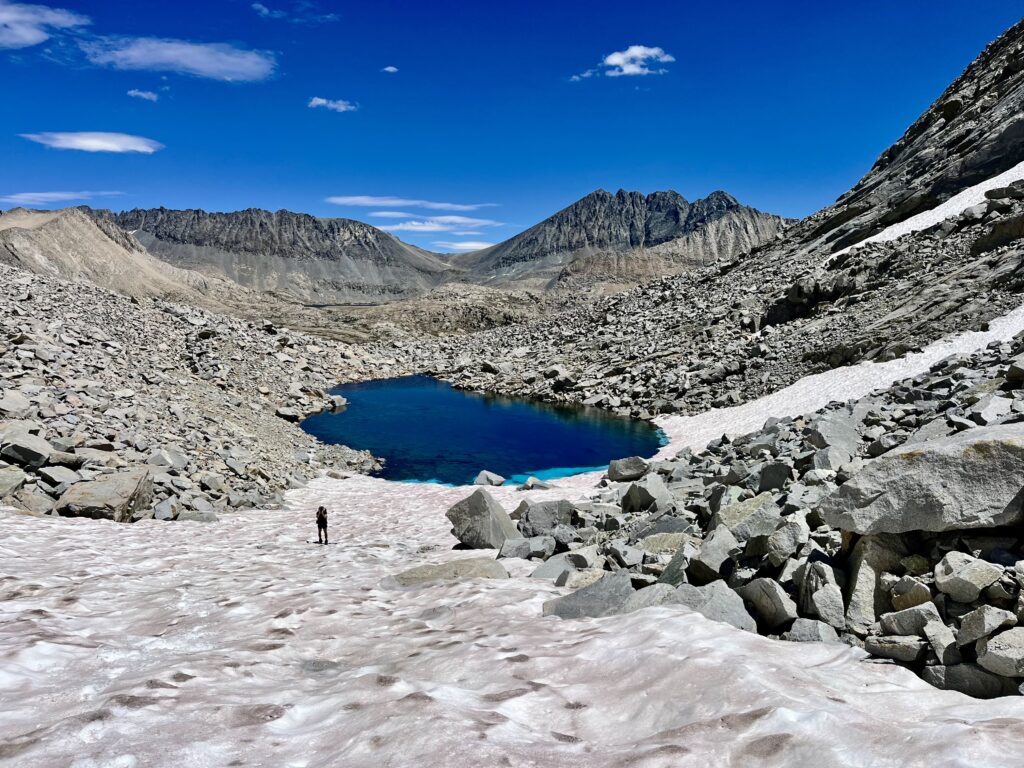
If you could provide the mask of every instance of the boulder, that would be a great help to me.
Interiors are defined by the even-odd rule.
[[[568,559],[569,553],[561,553],[548,559],[530,574],[530,578],[545,579],[556,581],[578,570],[577,565]]]
[[[798,614],[796,605],[778,582],[769,578],[757,578],[736,590],[741,597],[752,604],[763,625],[770,629],[777,629],[795,620]]]
[[[483,486],[501,486],[506,482],[505,478],[495,473],[485,470],[481,470],[474,480],[474,485]]]
[[[889,635],[915,635],[924,637],[924,628],[930,622],[942,621],[934,603],[928,602],[899,611],[883,614],[880,618],[881,633]]]
[[[957,646],[953,630],[941,621],[930,621],[925,625],[923,633],[940,663],[944,665],[952,665],[961,663],[962,657]]]
[[[505,568],[496,560],[489,558],[467,558],[469,559],[454,560],[439,564],[428,564],[415,567],[390,577],[389,585],[412,586],[431,582],[461,580],[478,578],[493,579],[507,579],[509,575]]]
[[[988,605],[983,605],[962,618],[960,628],[956,635],[956,645],[961,647],[977,641],[992,634],[1001,629],[1014,626],[1017,622],[1017,618],[1014,613]]]
[[[902,540],[896,536],[883,534],[863,536],[855,545],[849,560],[848,569],[846,623],[849,630],[860,635],[864,635],[879,615],[889,611],[889,594],[881,588],[880,578],[882,573],[896,570],[901,560],[907,553]]]
[[[823,622],[806,618],[796,618],[786,635],[786,639],[793,642],[812,642],[835,643],[840,642],[838,635],[833,627]]]
[[[153,493],[152,475],[148,469],[137,468],[74,484],[59,498],[55,507],[56,513],[62,516],[108,519],[118,522],[130,522],[135,513],[149,507]]]
[[[850,456],[856,455],[862,439],[854,427],[852,417],[833,412],[824,414],[815,420],[807,433],[807,439],[810,444],[819,449],[835,448]]]
[[[1003,575],[1003,569],[991,563],[957,551],[947,553],[935,567],[934,574],[936,587],[957,602],[970,603],[978,599],[982,590],[997,581]]]
[[[566,500],[553,500],[549,501],[523,501],[519,508],[520,517],[518,527],[523,536],[528,538],[535,536],[550,535],[559,526],[571,526],[577,514],[574,506]]]
[[[535,536],[537,537],[508,539],[501,545],[498,558],[515,558],[526,559],[535,558],[546,559],[551,556],[555,548],[555,540],[549,536]]]
[[[905,662],[914,662],[924,657],[927,646],[926,641],[915,636],[894,635],[896,636],[867,636],[864,647],[868,653],[880,657]]]
[[[722,526],[728,528],[739,542],[745,542],[753,536],[769,535],[777,528],[781,518],[780,508],[775,504],[771,493],[762,493],[752,498],[722,508],[712,516],[709,527],[713,529]]]
[[[32,403],[22,393],[11,390],[0,393],[0,418],[9,419],[20,419],[28,417],[31,413],[32,409]]]
[[[0,499],[15,494],[25,483],[28,477],[19,467],[9,466],[0,468]]]
[[[780,566],[788,559],[796,554],[800,547],[808,542],[810,535],[810,528],[802,516],[794,515],[792,519],[782,525],[769,535],[767,542],[767,556],[770,563],[774,566]]]
[[[660,475],[652,473],[630,484],[621,501],[621,508],[624,513],[667,512],[674,508],[674,500],[666,485]]]
[[[543,606],[543,616],[553,615],[565,619],[587,617],[601,617],[622,613],[627,603],[635,593],[629,573],[624,570],[613,573],[609,573],[592,584],[568,595],[546,601]]]
[[[12,431],[0,438],[0,456],[10,462],[16,464],[33,469],[39,468],[47,463],[54,451],[53,446],[46,440],[36,435],[22,431]]]
[[[922,673],[923,679],[934,687],[944,690],[953,690],[975,698],[988,699],[1000,697],[1007,694],[1007,686],[1004,679],[990,673],[975,664],[956,664],[947,666],[926,666]]]
[[[724,526],[719,526],[710,533],[702,543],[698,552],[690,559],[687,569],[687,573],[694,584],[705,584],[722,578],[725,574],[725,565],[730,562],[732,554],[739,551],[739,544],[729,529]]]
[[[506,539],[522,537],[503,507],[482,488],[474,491],[471,495],[455,504],[447,511],[446,516],[453,524],[452,534],[465,546],[476,549],[500,549]]]
[[[957,529],[994,527],[1019,523],[1024,519],[1024,492],[1021,487],[1024,474],[1024,424],[1019,423],[971,429],[946,437],[896,448],[874,460],[821,503],[821,513],[828,525],[862,534],[926,531],[937,532]]]
[[[1012,628],[992,637],[982,638],[977,644],[977,660],[979,665],[990,672],[1005,677],[1024,678],[1024,628]]]
[[[756,624],[745,608],[743,599],[723,581],[719,580],[703,586],[687,584],[680,585],[672,596],[666,600],[664,604],[680,604],[700,613],[709,619],[726,623],[743,630],[756,632]]]
[[[608,476],[609,480],[616,482],[624,482],[636,480],[644,476],[648,469],[648,463],[642,458],[638,456],[634,456],[626,458],[613,460],[609,463]]]
[[[895,584],[890,592],[892,607],[899,611],[931,601],[932,597],[931,591],[928,586],[921,581],[911,576],[904,576]]]
[[[623,609],[623,613],[628,613],[648,607],[661,606],[675,593],[675,588],[668,584],[662,583],[657,583],[636,591],[626,602]]]

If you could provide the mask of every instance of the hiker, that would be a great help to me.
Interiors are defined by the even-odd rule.
[[[316,521],[318,533],[318,542],[325,545],[329,543],[328,539],[327,524],[327,510],[325,506],[320,506],[317,511],[316,517]]]

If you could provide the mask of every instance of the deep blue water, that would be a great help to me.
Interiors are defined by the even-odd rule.
[[[664,435],[650,423],[617,417],[595,408],[562,406],[472,393],[452,388],[449,384],[424,376],[407,377],[342,385],[331,391],[347,398],[350,405],[340,413],[324,413],[305,420],[301,427],[322,441],[367,450],[386,461],[380,476],[394,480],[463,484],[472,482],[479,470],[488,470],[520,483],[529,475],[551,479],[607,466],[609,460],[633,455],[650,456],[664,443]]]

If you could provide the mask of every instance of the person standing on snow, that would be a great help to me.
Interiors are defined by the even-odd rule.
[[[328,539],[327,524],[327,510],[325,506],[320,506],[317,511],[316,516],[316,520],[318,535],[318,542],[325,545],[329,543]]]

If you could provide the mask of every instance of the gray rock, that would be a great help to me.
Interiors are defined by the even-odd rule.
[[[186,509],[181,511],[175,519],[180,522],[197,522],[208,523],[217,522],[218,518],[215,512],[211,509]]]
[[[946,554],[940,562],[935,566],[934,575],[936,587],[941,591],[960,603],[970,603],[978,599],[982,590],[997,581],[1003,575],[1003,569],[991,563],[960,552],[953,551]]]
[[[554,530],[560,526],[571,526],[576,516],[576,510],[570,502],[565,500],[537,501],[524,500],[518,509],[520,516],[518,527],[523,536],[528,538],[534,536],[551,535]]]
[[[449,509],[445,516],[453,523],[452,534],[462,543],[468,547],[476,549],[500,549],[505,540],[511,538],[520,538],[519,532],[507,513],[496,500],[481,488],[475,491],[468,497],[458,502]]]
[[[973,664],[957,664],[946,666],[926,666],[922,673],[923,679],[934,687],[944,690],[956,691],[975,698],[990,699],[1006,695],[1007,687],[1003,679]]]
[[[977,642],[977,660],[979,665],[990,672],[1005,677],[1024,677],[1024,628],[1013,628],[991,637],[983,638]]]
[[[425,564],[402,572],[391,577],[387,585],[410,586],[440,581],[449,581],[481,578],[488,579],[507,579],[509,575],[505,568],[496,560],[489,558],[469,558],[467,559],[454,560],[439,564]]]
[[[543,579],[556,581],[571,573],[576,572],[579,568],[569,558],[570,553],[562,553],[551,557],[538,567],[530,574],[530,578]]]
[[[686,572],[692,559],[698,554],[699,550],[696,543],[692,540],[687,540],[676,551],[662,573],[659,577],[659,582],[675,587],[683,583],[686,579]]]
[[[547,559],[553,554],[555,547],[555,540],[549,536],[538,536],[529,538],[507,539],[500,549],[498,558],[516,558],[525,559],[536,558]]]
[[[740,542],[746,542],[751,536],[768,535],[774,531],[781,518],[781,514],[770,493],[762,493],[750,499],[722,508],[712,516],[709,527],[713,529],[722,526],[728,528]]]
[[[795,555],[802,545],[806,544],[810,536],[810,530],[804,518],[796,515],[769,535],[767,543],[767,556],[770,563],[776,567],[782,565],[786,560]]]
[[[951,436],[897,448],[876,459],[821,503],[821,514],[830,526],[863,534],[920,531],[942,532],[947,530],[1011,525],[1024,520],[1024,499],[1020,479],[1024,474],[1024,423],[970,429]]]
[[[910,576],[903,576],[894,586],[890,592],[892,607],[898,611],[913,607],[931,601],[932,597],[931,591],[926,584],[917,579]]]
[[[884,534],[863,536],[855,545],[848,564],[849,580],[847,587],[847,598],[846,623],[849,630],[861,635],[865,634],[878,615],[889,611],[889,594],[881,588],[880,578],[882,573],[896,571],[902,557],[907,554],[900,537]]]
[[[824,414],[816,419],[807,433],[808,442],[820,449],[831,447],[838,449],[851,456],[856,455],[861,442],[861,438],[851,423],[850,417],[833,412]]]
[[[642,458],[638,456],[634,456],[626,458],[613,460],[609,463],[608,476],[609,480],[616,482],[621,482],[637,480],[645,475],[648,469],[648,463]]]
[[[546,601],[543,606],[543,616],[553,615],[565,619],[587,617],[601,617],[621,613],[635,592],[628,572],[620,571],[614,573],[610,573],[592,584],[568,595]]]
[[[691,558],[687,569],[687,573],[693,583],[700,585],[722,578],[725,564],[730,561],[732,554],[739,551],[739,544],[729,529],[724,526],[720,526],[712,531],[704,540],[697,554]]]
[[[474,481],[474,485],[485,486],[501,486],[506,482],[505,478],[495,473],[483,470],[479,472]]]
[[[153,511],[155,519],[164,521],[173,520],[180,514],[183,508],[180,499],[174,495],[157,504]]]
[[[924,628],[929,622],[942,620],[934,603],[928,602],[904,610],[883,614],[880,618],[881,630],[883,634],[892,635],[915,635],[924,637]]]
[[[953,631],[941,621],[931,621],[924,626],[924,636],[941,664],[946,665],[952,665],[961,663],[962,657],[957,645]]]
[[[11,390],[0,393],[0,418],[11,419],[21,419],[29,417],[33,409],[32,404],[24,395],[19,392]]]
[[[662,583],[657,583],[638,590],[628,599],[623,608],[623,614],[649,607],[661,606],[675,594],[675,588],[668,584]]]
[[[895,635],[897,636],[868,636],[865,640],[865,649],[868,653],[880,657],[905,662],[913,662],[923,658],[927,647],[926,641],[915,636]]]
[[[118,522],[131,522],[133,514],[149,507],[153,492],[152,475],[148,469],[136,468],[72,485],[59,499],[55,507],[56,513],[62,516],[108,519]]]
[[[777,629],[791,622],[797,618],[797,608],[795,603],[789,596],[778,582],[769,578],[757,578],[736,590],[741,597],[753,605],[763,624],[770,629]]]
[[[835,643],[840,642],[838,635],[833,627],[823,622],[805,618],[796,618],[785,637],[791,642],[812,642]]]
[[[680,604],[695,610],[709,619],[726,623],[743,630],[756,632],[756,624],[745,608],[742,598],[723,581],[719,580],[703,586],[684,584],[678,587],[673,595],[666,600],[666,604]]]
[[[50,443],[38,436],[27,432],[16,431],[6,434],[0,441],[0,456],[10,462],[26,467],[34,469],[42,466],[48,462],[54,450]]]
[[[21,469],[13,466],[0,468],[0,499],[12,495],[20,489],[25,483],[27,476]]]
[[[673,509],[675,504],[672,496],[659,474],[651,473],[631,484],[622,498],[621,508],[624,513],[667,512]]]
[[[78,473],[66,467],[60,466],[49,466],[40,468],[39,474],[46,482],[55,487],[65,485],[70,485],[80,481],[81,477]]]
[[[956,635],[956,645],[962,647],[988,636],[1001,629],[1014,626],[1017,622],[1017,618],[1014,613],[988,605],[983,605],[962,618],[960,628]]]

